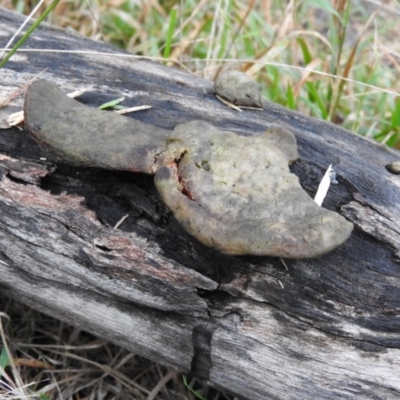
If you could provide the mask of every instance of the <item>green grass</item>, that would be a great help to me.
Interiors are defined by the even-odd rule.
[[[79,32],[95,38],[102,34],[104,40],[138,54],[160,58],[179,63],[191,72],[213,79],[226,63],[240,68],[261,83],[264,95],[270,100],[315,117],[336,123],[359,134],[371,137],[400,148],[400,129],[395,122],[398,111],[396,104],[400,88],[398,56],[399,50],[392,39],[399,28],[399,5],[389,3],[382,9],[373,9],[372,3],[341,1],[336,8],[329,2],[312,0],[294,3],[291,9],[283,2],[271,2],[268,8],[262,8],[263,2],[228,1],[208,2],[188,1],[183,2],[182,10],[176,1],[161,1],[159,7],[147,7],[146,2],[120,1],[106,3],[98,1],[92,3],[91,10],[99,25],[80,26]],[[68,24],[63,10],[63,26],[76,27],[77,16],[73,14]],[[90,14],[85,2],[78,2],[83,14]],[[64,5],[74,11],[77,4]]]
[[[379,8],[368,2],[343,0],[334,2],[319,0],[295,1],[291,3],[275,1],[268,2],[236,0],[204,1],[184,0],[182,9],[179,1],[165,0],[153,4],[146,1],[116,0],[89,2],[76,0],[60,4],[49,19],[52,23],[75,30],[86,36],[103,40],[141,55],[163,59],[178,64],[196,74],[213,79],[226,64],[242,69],[259,82],[267,99],[315,117],[336,123],[358,134],[374,138],[400,149],[400,128],[396,122],[398,113],[397,101],[400,91],[400,46],[393,40],[400,28],[400,7],[394,0]],[[0,0],[19,11],[30,12],[30,3],[22,0]]]

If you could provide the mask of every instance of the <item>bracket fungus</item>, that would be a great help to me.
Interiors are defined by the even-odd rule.
[[[154,173],[156,169],[157,157],[165,148],[170,131],[140,122],[127,117],[86,106],[67,96],[54,84],[45,80],[38,80],[31,85],[26,94],[24,108],[25,128],[39,141],[52,149],[62,158],[74,165],[81,166],[89,166],[110,169],[149,173]]]
[[[351,233],[354,225],[336,213],[319,207],[301,187],[297,177],[289,171],[288,165],[298,158],[295,136],[279,125],[272,125],[264,134],[250,137],[239,136],[232,132],[222,131],[203,121],[194,121],[176,126],[172,132],[139,122],[133,119],[90,108],[68,98],[53,84],[40,80],[32,84],[28,90],[25,103],[25,127],[37,138],[74,164],[155,174],[155,183],[162,199],[183,227],[201,242],[230,255],[264,255],[294,258],[307,258],[325,254],[344,242]]]

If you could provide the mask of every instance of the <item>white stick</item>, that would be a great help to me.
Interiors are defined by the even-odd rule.
[[[331,182],[331,178],[334,172],[331,165],[330,164],[322,179],[320,183],[316,194],[314,200],[319,206],[322,206],[322,204],[326,196],[330,186]]]

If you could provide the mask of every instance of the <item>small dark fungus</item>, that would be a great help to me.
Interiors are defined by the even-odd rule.
[[[214,82],[214,92],[221,97],[238,106],[262,108],[263,105],[260,85],[245,74],[239,71],[233,70],[229,70],[221,73]]]
[[[390,172],[394,174],[399,175],[400,173],[400,161],[395,161],[391,163],[387,165],[386,164],[386,169]]]

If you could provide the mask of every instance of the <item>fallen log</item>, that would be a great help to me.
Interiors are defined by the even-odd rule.
[[[400,391],[400,177],[386,169],[389,164],[400,159],[400,153],[336,127],[265,101],[263,111],[236,112],[214,98],[212,83],[179,70],[128,55],[107,45],[91,41],[44,25],[27,42],[22,52],[14,56],[0,72],[2,100],[37,75],[57,83],[66,92],[82,88],[90,89],[81,97],[84,103],[94,106],[124,94],[128,106],[147,104],[153,108],[133,114],[135,119],[170,130],[178,124],[201,119],[221,129],[248,136],[262,133],[272,123],[288,128],[295,134],[300,157],[291,167],[306,191],[313,196],[328,165],[333,163],[339,184],[332,186],[323,206],[338,212],[356,225],[353,233],[343,245],[319,258],[285,261],[286,268],[279,258],[225,255],[198,242],[182,229],[158,197],[152,176],[84,167],[71,167],[17,128],[0,130],[0,291],[39,310],[185,373],[189,372],[216,387],[250,399],[331,398],[399,398]],[[19,15],[0,9],[0,48],[22,22]],[[23,96],[0,110],[0,121],[16,109],[22,109]],[[42,52],[34,49],[53,49],[59,52]],[[115,225],[128,214],[116,230]]]

